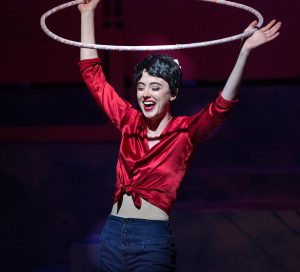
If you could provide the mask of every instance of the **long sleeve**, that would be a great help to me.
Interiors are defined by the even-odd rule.
[[[126,114],[128,110],[133,109],[131,104],[126,101],[119,96],[115,91],[113,87],[107,82],[100,63],[100,58],[96,58],[92,59],[87,59],[79,61],[81,75],[87,86],[90,92],[96,101],[99,106],[101,107],[112,122],[118,129],[121,129],[123,119]]]
[[[238,101],[237,99],[231,101],[225,100],[222,96],[220,92],[218,97],[208,105],[200,112],[190,117],[189,128],[189,135],[192,143],[197,144],[201,142],[211,135],[215,129],[221,125]]]

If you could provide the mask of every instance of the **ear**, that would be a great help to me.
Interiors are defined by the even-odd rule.
[[[176,98],[178,93],[178,89],[177,88],[175,94],[172,94],[170,98],[170,101],[174,101]]]

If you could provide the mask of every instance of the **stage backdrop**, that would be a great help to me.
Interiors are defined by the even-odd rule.
[[[139,0],[104,0],[96,12],[96,28],[97,42],[105,44],[134,45],[143,45],[187,43],[215,39],[239,33],[256,17],[244,11],[220,5],[190,0],[153,0],[149,1]],[[2,66],[0,76],[0,83],[67,82],[80,82],[77,66],[79,55],[79,49],[61,44],[51,39],[42,32],[39,23],[40,16],[48,10],[67,1],[58,0],[48,1],[29,0],[25,1],[10,0],[1,4],[3,12],[0,20],[2,41],[0,46],[2,54]],[[257,50],[251,58],[247,69],[246,78],[254,79],[263,78],[277,78],[288,79],[298,77],[300,73],[299,50],[300,46],[299,18],[300,4],[299,0],[277,1],[240,0],[241,3],[252,6],[262,13],[267,23],[273,17],[283,22],[280,38],[270,45]],[[184,70],[185,80],[221,80],[227,77],[238,53],[240,42],[235,42],[225,45],[196,49],[192,49],[167,53],[179,59]],[[111,81],[119,86],[123,86],[126,77],[130,79],[134,64],[143,56],[149,53],[111,53],[105,53],[107,68]],[[50,29],[63,37],[76,40],[80,40],[80,16],[76,6],[67,10],[61,11],[48,19],[47,23]]]

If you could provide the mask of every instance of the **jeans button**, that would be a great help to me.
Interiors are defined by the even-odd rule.
[[[121,244],[124,246],[126,246],[126,243],[124,242]]]

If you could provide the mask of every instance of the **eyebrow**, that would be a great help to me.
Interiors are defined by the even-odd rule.
[[[157,85],[162,86],[162,84],[158,82],[152,82],[151,81],[150,86],[153,85]],[[145,86],[146,84],[143,82],[138,82],[137,85],[140,85],[141,84]]]

